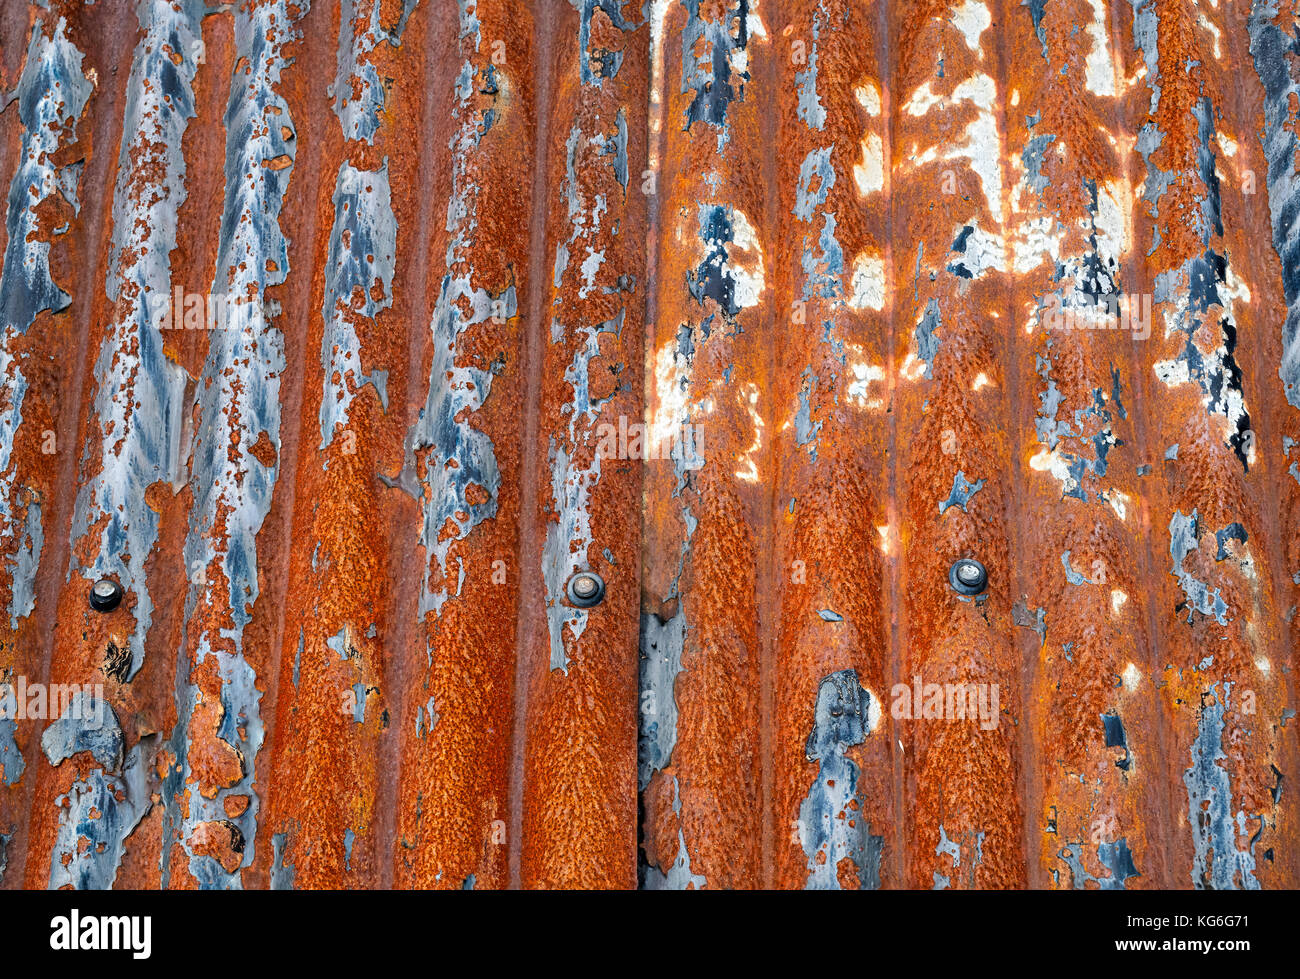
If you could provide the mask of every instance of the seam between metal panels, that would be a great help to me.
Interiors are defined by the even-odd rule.
[[[537,447],[540,429],[542,364],[544,347],[543,322],[546,276],[550,118],[553,102],[550,67],[554,54],[546,16],[537,16],[534,22],[533,64],[543,69],[534,95],[534,164],[530,221],[529,282],[530,291],[527,324],[523,340],[523,370],[527,379],[524,403],[524,432],[521,455],[521,472],[526,474],[521,486],[517,563],[520,573],[519,613],[517,625],[511,772],[510,785],[509,879],[511,888],[521,887],[525,786],[525,759],[531,665],[523,651],[530,649],[531,623],[545,618],[542,580],[522,574],[534,554],[540,555],[545,534],[538,518],[539,489],[531,474],[537,472],[542,458]],[[559,0],[550,0],[545,12],[558,19],[561,15],[553,11]]]
[[[888,580],[886,634],[890,677],[899,678],[902,669],[901,624],[898,612],[902,598],[902,566],[896,546],[898,514],[897,498],[898,417],[892,406],[899,387],[895,352],[898,338],[896,289],[888,290],[886,361],[886,402],[888,406],[886,475],[888,491],[886,514],[889,551],[887,576]],[[880,95],[882,127],[883,190],[886,195],[885,234],[882,251],[884,267],[892,277],[894,267],[895,198],[893,192],[893,152],[894,73],[897,57],[890,30],[889,5],[881,2],[877,7],[879,63],[882,82]],[[908,848],[902,845],[905,807],[905,760],[897,730],[892,720],[887,726],[891,743],[889,749],[892,762],[893,838],[885,844],[897,883],[908,879]]]
[[[658,314],[659,255],[661,212],[658,193],[648,195],[646,218],[645,304],[642,400],[644,421],[648,422],[650,413],[649,391],[654,375],[655,326]],[[652,17],[650,45],[650,98],[647,115],[647,173],[651,174],[657,188],[667,141],[665,126],[667,96],[664,80],[667,74],[663,32],[667,18]],[[638,771],[636,825],[637,888],[644,889],[643,854],[647,821],[644,797]],[[649,513],[654,486],[647,480],[642,483],[639,558],[643,571],[653,528]],[[644,642],[644,626],[638,629],[638,680],[637,684],[638,742],[638,766],[640,762],[640,733],[643,690],[640,658]],[[638,599],[638,619],[644,619],[645,584],[643,579]]]
[[[1173,739],[1170,730],[1170,719],[1165,711],[1157,711],[1158,717],[1155,734],[1158,759],[1155,770],[1158,774],[1156,790],[1162,812],[1171,812],[1170,779],[1175,769],[1168,746]],[[1147,629],[1147,666],[1154,691],[1164,660],[1158,614],[1154,602],[1148,599],[1143,602]],[[1139,549],[1140,566],[1145,581],[1154,580],[1156,562],[1153,553],[1153,545],[1150,494],[1145,493],[1139,498],[1142,518],[1142,545]],[[1149,450],[1156,451],[1155,459],[1163,455],[1163,450],[1155,445],[1146,425],[1144,413],[1134,411],[1134,436],[1139,458]],[[1148,380],[1140,357],[1135,354],[1131,363],[1135,404],[1146,403],[1148,396]],[[1139,293],[1144,266],[1141,260],[1126,262],[1122,273],[1130,295]],[[1166,834],[1158,842],[1161,868],[1172,868],[1171,853],[1172,840]],[[1128,0],[1111,0],[1110,18],[1117,32],[1121,21],[1119,8],[1132,10]],[[1130,58],[1141,54],[1125,45],[1117,44],[1115,48],[1126,75]],[[1123,157],[1123,173],[1127,182],[1133,186],[1135,163],[1131,152]],[[1127,116],[1121,113],[1116,122],[1136,144],[1136,135]],[[1135,200],[1134,233],[1130,248],[1137,258],[1140,251],[1137,241],[1137,204]]]
[[[1035,801],[1043,798],[1043,779],[1037,766],[1038,754],[1033,722],[1036,710],[1032,679],[1038,675],[1038,651],[1023,630],[1012,627],[1012,652],[1019,655],[1022,674],[1028,680],[1021,688],[1021,702],[1018,706],[1018,729],[1016,743],[1020,752],[1018,780],[1026,803],[1021,814],[1021,848],[1028,857],[1035,852],[1036,829],[1040,816]],[[1021,382],[1017,349],[1021,341],[1016,327],[1015,304],[1016,276],[1006,274],[1003,278],[1002,309],[1007,321],[1003,333],[1003,362],[1009,366],[1004,376],[1010,410],[1010,458],[1019,476],[1020,451],[1019,447],[1020,419],[1015,407],[1021,404]],[[1009,550],[1014,576],[1007,594],[1013,605],[1028,593],[1026,549],[1022,527],[1027,510],[1022,478],[1008,480],[1008,503],[1011,532]],[[1005,93],[1012,87],[1004,32],[998,31],[993,40],[998,80],[997,120],[1001,159],[1009,158],[1013,152],[1009,144]],[[1045,876],[1040,860],[1027,859],[1025,868],[1029,888],[1041,888]],[[998,215],[999,232],[1004,238],[1010,224],[1008,195],[1003,195],[1002,214]],[[1014,6],[1009,13],[1003,8],[1003,15],[1013,16],[1022,12]],[[1039,636],[1030,630],[1029,636]]]

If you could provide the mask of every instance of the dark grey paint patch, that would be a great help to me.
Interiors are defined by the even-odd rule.
[[[60,718],[51,724],[42,735],[41,744],[43,751],[51,765],[58,766],[65,760],[81,752],[89,752],[95,760],[107,770],[118,772],[122,764],[123,734],[115,713],[109,704],[84,691],[79,691],[71,697]]]
[[[958,506],[963,512],[967,512],[967,505],[973,495],[979,491],[986,483],[986,479],[979,479],[973,483],[968,480],[963,471],[959,471],[954,477],[953,486],[948,498],[938,504],[941,516],[949,507]]]
[[[838,866],[846,858],[855,866],[861,889],[879,889],[883,836],[872,834],[865,817],[864,799],[858,789],[859,768],[847,756],[847,748],[864,742],[870,733],[870,717],[873,707],[871,694],[860,686],[856,672],[850,669],[830,674],[821,681],[814,707],[814,723],[804,748],[807,760],[818,763],[818,773],[800,808],[798,827],[800,842],[808,861],[805,889],[839,889]]]
[[[1248,822],[1263,822],[1263,815],[1233,812],[1232,785],[1228,770],[1222,763],[1228,760],[1223,748],[1226,706],[1231,694],[1232,683],[1224,682],[1222,697],[1217,683],[1203,696],[1196,737],[1191,750],[1191,766],[1182,774],[1188,797],[1188,821],[1193,835],[1194,853],[1191,882],[1198,889],[1261,889],[1255,874],[1256,865],[1254,847],[1258,833],[1248,834]],[[1237,849],[1238,837],[1251,838],[1246,850]],[[1204,703],[1211,696],[1215,703]]]

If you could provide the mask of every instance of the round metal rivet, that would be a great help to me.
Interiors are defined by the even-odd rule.
[[[972,559],[960,559],[951,566],[949,574],[950,585],[960,594],[972,596],[981,594],[985,591],[988,581],[987,571],[981,563]]]
[[[584,571],[576,574],[570,579],[566,591],[570,602],[579,607],[588,608],[599,604],[603,599],[605,591],[605,584],[599,575],[594,572]]]
[[[109,612],[115,609],[121,602],[123,595],[123,590],[118,583],[110,579],[100,579],[91,586],[89,602],[92,608],[101,612]]]

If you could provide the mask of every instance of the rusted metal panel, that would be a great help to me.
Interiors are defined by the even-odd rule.
[[[1280,0],[438,0],[33,0],[0,6],[0,316],[0,886],[7,888],[1250,888],[1296,886],[1294,616],[1300,579],[1300,357],[1296,331],[1296,5]],[[988,587],[964,595],[949,576],[962,557],[984,565]],[[99,612],[91,587],[107,578],[122,588],[121,605]],[[604,582],[595,605],[570,590],[583,573]]]

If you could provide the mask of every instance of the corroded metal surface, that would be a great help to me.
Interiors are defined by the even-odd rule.
[[[1298,884],[1294,615],[1300,587],[1300,235],[1296,233],[1300,9],[1282,0],[13,0],[0,20],[0,876],[0,887],[1255,888]],[[959,557],[982,563],[988,587],[964,595],[949,574]],[[120,606],[94,609],[91,587],[107,578],[122,587]],[[594,605],[571,585],[581,571],[604,582]]]

